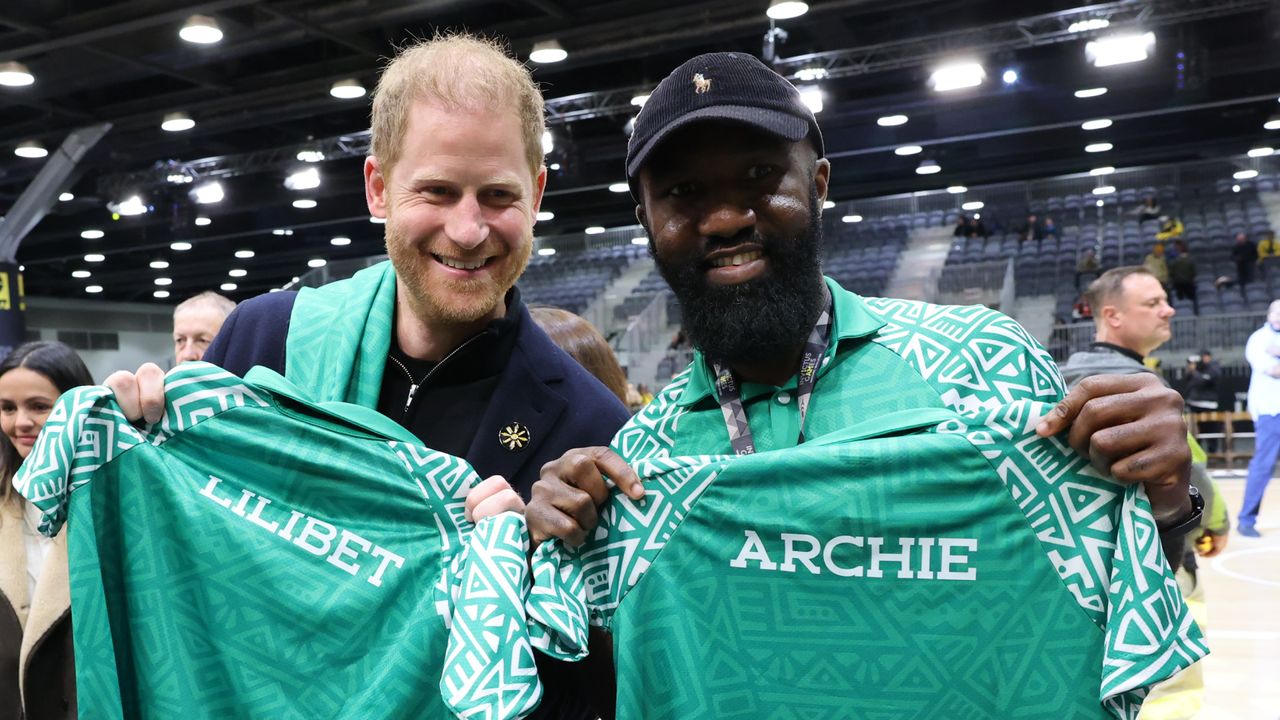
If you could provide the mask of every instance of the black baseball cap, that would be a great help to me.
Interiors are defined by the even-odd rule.
[[[825,154],[822,137],[814,114],[801,99],[799,92],[791,83],[751,55],[733,52],[716,52],[697,56],[683,63],[659,83],[638,115],[628,145],[626,168],[633,195],[638,197],[635,181],[644,162],[659,145],[675,131],[692,123],[709,120],[733,121],[752,126],[784,140],[797,142],[808,137],[820,158]]]

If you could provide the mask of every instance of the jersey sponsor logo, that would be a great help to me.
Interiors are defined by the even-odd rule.
[[[239,489],[239,498],[235,498],[235,489],[230,487],[219,489],[224,480],[211,475],[210,480],[198,493],[220,507],[271,534],[298,547],[353,576],[365,573],[367,582],[381,588],[384,576],[393,565],[397,569],[403,567],[404,557],[373,543],[357,534],[301,512],[277,505],[275,510],[268,510],[272,505],[272,500],[246,489]],[[358,562],[365,556],[372,559],[368,562]]]
[[[916,537],[889,538],[870,536],[841,535],[824,540],[812,535],[800,533],[781,533],[767,543],[755,530],[745,530],[745,540],[736,557],[728,562],[732,568],[792,573],[805,572],[815,575],[829,573],[840,577],[883,578],[887,575],[901,579],[954,581],[977,581],[977,568],[972,566],[973,556],[978,550],[978,540],[974,538]]]

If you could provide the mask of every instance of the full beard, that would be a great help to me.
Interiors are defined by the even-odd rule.
[[[388,255],[396,272],[398,282],[402,284],[415,311],[425,321],[433,320],[451,323],[471,323],[492,314],[527,266],[532,252],[531,230],[518,249],[513,248],[508,256],[497,258],[489,276],[468,280],[443,277],[431,278],[433,267],[437,262],[389,215],[385,227],[385,241]]]
[[[665,261],[654,255],[656,265],[681,305],[684,329],[691,342],[709,357],[731,363],[768,361],[785,355],[807,340],[825,299],[821,270],[822,231],[816,190],[813,186],[810,196],[809,225],[796,237],[789,240],[755,235],[753,239],[764,249],[769,269],[762,277],[728,287],[707,283],[702,257],[711,247],[701,249],[698,256]],[[735,238],[724,244],[737,244],[742,238]]]

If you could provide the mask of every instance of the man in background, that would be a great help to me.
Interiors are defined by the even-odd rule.
[[[1251,335],[1246,344],[1245,357],[1252,371],[1248,394],[1248,409],[1254,421],[1256,434],[1256,450],[1248,468],[1248,477],[1241,509],[1238,518],[1238,532],[1245,537],[1259,537],[1256,522],[1263,496],[1270,481],[1280,448],[1280,300],[1274,300],[1269,307],[1265,325]]]
[[[235,309],[236,305],[233,301],[215,292],[206,291],[189,298],[175,307],[173,336],[175,349],[175,362],[179,364],[202,359],[206,350],[218,333],[228,315]]]

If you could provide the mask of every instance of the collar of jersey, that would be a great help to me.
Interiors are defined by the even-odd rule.
[[[397,423],[373,409],[350,403],[335,401],[317,402],[307,396],[303,391],[277,372],[262,366],[255,366],[245,376],[245,381],[278,397],[282,397],[311,409],[319,420],[326,420],[376,436],[387,439],[421,445],[421,441]]]
[[[823,363],[818,372],[818,378],[824,375],[829,364],[826,360],[834,357],[839,343],[846,340],[865,338],[877,332],[885,325],[884,321],[868,311],[863,300],[857,295],[842,288],[828,276],[825,280],[833,300],[832,342],[828,343]],[[709,398],[716,399],[714,373],[700,350],[695,350],[691,370],[690,380],[677,401],[678,405],[687,407]],[[768,386],[744,382],[742,396],[745,401],[771,390]],[[793,375],[782,388],[794,388],[797,380]]]

